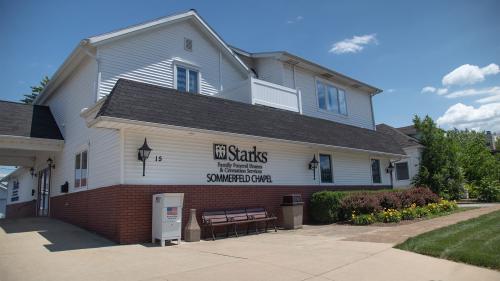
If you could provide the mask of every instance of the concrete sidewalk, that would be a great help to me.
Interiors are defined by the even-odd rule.
[[[335,224],[318,226],[314,225],[306,226],[302,232],[303,235],[316,235],[339,236],[344,236],[344,240],[352,241],[385,243],[398,244],[403,242],[410,237],[414,236],[463,221],[477,217],[495,211],[500,210],[500,204],[485,204],[481,206],[475,206],[476,209],[460,212],[445,216],[417,221],[403,221],[398,224],[387,224],[364,226],[342,225]],[[471,206],[461,206],[464,207],[473,207]]]
[[[0,221],[0,280],[142,280],[500,280],[500,272],[425,256],[392,248],[393,243],[382,243],[351,241],[362,235],[374,238],[373,233],[382,232],[407,226],[382,227],[378,226],[360,227],[337,225],[316,227],[308,226],[302,230],[263,234],[195,243],[184,243],[179,246],[160,247],[151,244],[118,246],[100,237],[68,224],[55,220],[39,218]],[[457,214],[461,217],[449,217],[452,221],[492,211],[496,208],[483,208]],[[437,224],[423,221],[415,224]],[[445,225],[448,220],[441,220]]]

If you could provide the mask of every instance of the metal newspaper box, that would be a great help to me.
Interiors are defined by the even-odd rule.
[[[157,194],[153,195],[152,233],[152,242],[155,243],[158,238],[162,247],[165,245],[165,240],[177,240],[177,244],[180,244],[182,228],[182,217],[183,201],[184,193],[164,193],[162,194]]]

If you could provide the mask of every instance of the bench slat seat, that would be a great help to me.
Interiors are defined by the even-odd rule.
[[[258,222],[265,222],[265,230],[267,233],[268,223],[271,221],[276,232],[277,230],[275,223],[277,217],[268,214],[264,208],[239,208],[237,209],[218,210],[210,211],[206,211],[202,213],[202,226],[206,227],[210,227],[213,241],[215,238],[215,232],[214,230],[215,226],[226,226],[226,236],[229,236],[228,226],[233,226],[234,234],[238,237],[237,225],[255,223],[256,231],[258,233]],[[247,235],[249,231],[249,229],[247,225]]]

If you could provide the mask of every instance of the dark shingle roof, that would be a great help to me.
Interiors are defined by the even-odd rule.
[[[0,101],[0,135],[7,135],[27,137],[53,139],[63,140],[63,138],[55,121],[50,111],[49,107],[37,105],[30,105],[6,101]]]
[[[377,130],[377,131],[390,135],[402,148],[421,145],[418,141],[417,139],[411,137],[400,131],[400,130],[385,124],[380,124],[376,126]]]
[[[289,111],[254,105],[208,96],[183,93],[173,89],[122,79],[120,79],[102,106],[96,117],[111,117],[177,126],[223,132],[310,143],[343,147],[396,154],[405,154],[399,145],[388,135],[375,131],[306,116]]]
[[[411,136],[412,135],[416,135],[417,133],[417,131],[413,124],[408,126],[402,127],[396,129],[398,130],[404,134]]]

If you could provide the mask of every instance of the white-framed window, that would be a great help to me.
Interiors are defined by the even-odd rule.
[[[382,182],[380,166],[380,160],[378,159],[371,159],[371,166],[372,182],[378,184]]]
[[[400,181],[403,180],[408,180],[410,179],[409,175],[409,171],[408,162],[403,162],[399,163],[396,163],[395,165],[396,175],[396,179]]]
[[[199,84],[200,78],[200,74],[198,70],[180,65],[175,65],[176,84],[175,86],[177,90],[184,92],[195,93],[199,93],[200,83]]]
[[[89,151],[85,150],[80,152],[75,155],[75,170],[74,187],[76,188],[87,187],[88,183],[88,152]]]
[[[12,183],[12,187],[11,202],[14,202],[19,201],[19,181],[16,179],[14,179]]]
[[[320,172],[320,177],[321,183],[333,183],[333,174],[332,159],[330,154],[319,154],[320,164],[319,162]]]
[[[347,116],[347,106],[346,95],[345,90],[339,88],[332,85],[321,80],[316,80],[316,88],[318,101],[318,105],[320,109]]]

